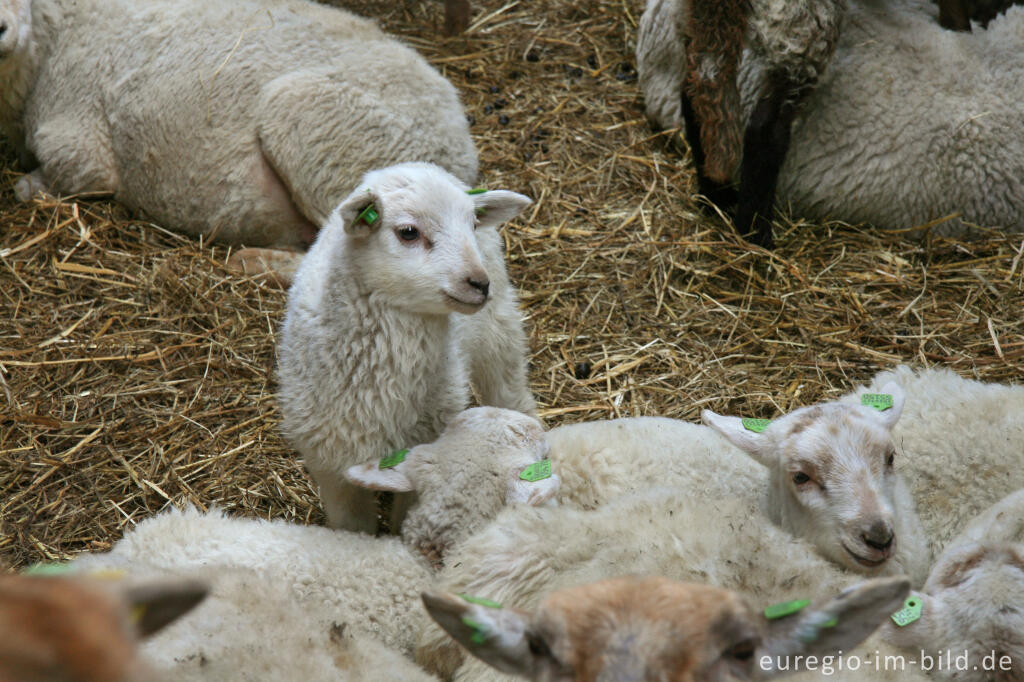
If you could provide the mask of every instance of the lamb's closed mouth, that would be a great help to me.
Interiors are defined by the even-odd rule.
[[[874,560],[860,556],[853,551],[842,542],[843,549],[858,563],[866,567],[874,568],[882,565],[888,560],[887,556],[877,560]]]
[[[445,291],[441,291],[447,299],[458,307],[467,308],[478,309],[486,303],[486,298],[481,297],[483,300],[475,301],[467,301],[459,298]]]

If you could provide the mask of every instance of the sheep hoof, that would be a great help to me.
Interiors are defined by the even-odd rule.
[[[52,193],[43,178],[41,171],[38,169],[23,176],[17,182],[15,186],[15,192],[17,199],[21,202],[28,202],[37,195],[52,196]]]
[[[246,248],[233,253],[227,262],[227,269],[249,275],[258,275],[265,274],[269,279],[278,283],[285,289],[290,285],[304,254],[296,252],[276,249]]]

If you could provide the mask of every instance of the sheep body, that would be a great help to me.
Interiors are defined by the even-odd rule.
[[[525,196],[499,190],[467,196],[468,187],[439,168],[425,164],[406,164],[370,173],[328,221],[301,264],[291,289],[279,352],[280,396],[285,434],[303,456],[319,488],[331,526],[373,532],[377,525],[372,495],[355,490],[341,478],[348,467],[419,442],[432,441],[446,424],[469,404],[471,383],[481,403],[531,412],[536,408],[526,383],[526,343],[515,292],[505,272],[503,245],[495,227],[530,202]],[[404,244],[393,230],[405,230],[416,215],[420,238],[434,241],[431,247]],[[371,203],[381,215],[371,229],[358,217]],[[474,229],[474,208],[484,213]],[[483,281],[483,293],[473,285],[474,277]]]
[[[891,381],[899,384],[907,395],[903,414],[893,430],[893,438],[900,450],[897,467],[912,491],[925,535],[936,553],[946,546],[968,521],[1013,491],[1024,487],[1024,429],[1024,387],[963,379],[951,370],[940,368],[915,371],[907,365],[881,372],[864,388],[859,388],[843,400],[856,403],[861,392],[878,392]]]
[[[619,575],[660,576],[676,580],[706,583],[737,591],[764,605],[838,591],[857,581],[861,576],[843,570],[818,555],[809,543],[796,538],[769,522],[753,503],[743,500],[699,500],[682,497],[676,489],[653,489],[646,494],[623,497],[593,512],[566,508],[506,509],[491,525],[461,544],[437,579],[444,590],[473,594],[530,610],[547,592]],[[417,648],[417,662],[444,678],[453,674],[463,657],[440,629],[429,625],[422,631]],[[507,680],[477,661],[467,661],[455,675],[454,680]]]
[[[244,0],[232,3],[160,0],[140,4],[129,0],[32,0],[28,35],[0,67],[11,80],[2,87],[0,120],[26,158],[37,160],[40,168],[19,185],[22,196],[38,189],[60,193],[103,192],[175,230],[253,246],[305,246],[328,214],[368,170],[401,161],[435,161],[469,183],[475,180],[478,160],[455,89],[415,52],[381,32],[370,20],[304,0]],[[6,0],[27,8],[30,0]]]
[[[955,235],[970,233],[969,223],[1016,232],[1024,231],[1024,165],[1019,129],[1024,118],[1024,104],[1014,95],[1024,83],[1024,8],[1014,7],[990,23],[987,30],[964,33],[947,31],[937,24],[934,6],[927,0],[850,0],[833,60],[795,118],[790,146],[777,183],[779,200],[791,205],[794,212],[807,218],[867,222],[885,230],[911,227],[961,211],[962,216],[931,228],[934,234]],[[668,128],[683,125],[678,95],[683,82],[684,48],[670,27],[680,10],[676,0],[651,0],[642,22],[637,51],[638,69],[649,118]],[[745,117],[750,117],[769,66],[758,51],[747,49],[738,75]]]

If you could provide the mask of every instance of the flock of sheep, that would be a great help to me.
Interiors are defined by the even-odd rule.
[[[701,425],[653,416],[543,428],[528,384],[526,336],[498,230],[532,202],[512,190],[474,187],[479,165],[457,92],[426,60],[356,15],[300,0],[0,0],[0,123],[30,172],[18,182],[18,195],[104,193],[168,228],[247,247],[233,257],[239,269],[271,271],[291,285],[278,354],[283,435],[301,455],[318,487],[330,529],[172,508],[133,527],[110,551],[0,579],[0,680],[386,680],[714,680],[767,678],[1024,680],[1024,387],[971,382],[943,369],[885,371],[839,400],[801,408],[767,422],[704,411]],[[652,123],[685,129],[705,195],[735,213],[737,227],[767,246],[775,194],[803,213],[904,228],[954,215],[939,231],[985,226],[1024,232],[1024,8],[1012,8],[971,33],[946,29],[927,0],[753,0],[749,3],[649,0],[636,43],[640,84]],[[451,26],[465,25],[466,2],[447,2]]]

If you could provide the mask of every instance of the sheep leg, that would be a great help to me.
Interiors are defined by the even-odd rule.
[[[18,200],[22,202],[27,202],[37,195],[52,196],[53,194],[45,180],[41,169],[37,169],[21,177],[15,185],[15,193]]]
[[[24,184],[19,183],[19,192],[44,191],[51,194],[76,194],[81,193],[104,194],[114,194],[121,183],[110,140],[103,126],[90,121],[80,121],[76,118],[57,115],[42,123],[31,137],[32,150],[41,163]],[[39,187],[30,186],[39,180]]]
[[[341,475],[329,470],[321,471],[310,468],[310,472],[320,489],[321,504],[327,517],[327,525],[332,528],[375,534],[377,529],[377,504],[375,491],[359,488],[342,479]]]
[[[246,248],[233,253],[227,262],[227,268],[249,275],[267,274],[283,288],[287,288],[291,283],[303,257],[302,253],[280,249],[258,248]]]
[[[738,231],[748,237],[750,242],[769,249],[774,247],[771,220],[779,174],[790,144],[791,126],[796,110],[796,102],[792,94],[800,89],[792,86],[784,79],[775,78],[770,80],[774,85],[758,101],[753,111],[744,136],[743,155],[739,196],[735,224]]]
[[[939,0],[939,23],[944,28],[956,31],[971,32],[971,27],[968,9],[965,0]]]
[[[464,32],[469,24],[471,12],[470,4],[469,0],[445,0],[445,7],[444,30],[447,35],[455,35]]]
[[[680,94],[681,104],[681,111],[684,123],[685,136],[690,149],[697,175],[698,192],[716,206],[724,210],[728,210],[736,205],[737,193],[735,186],[715,182],[704,173],[705,156],[701,139],[701,124],[695,113],[691,100],[684,90]]]

